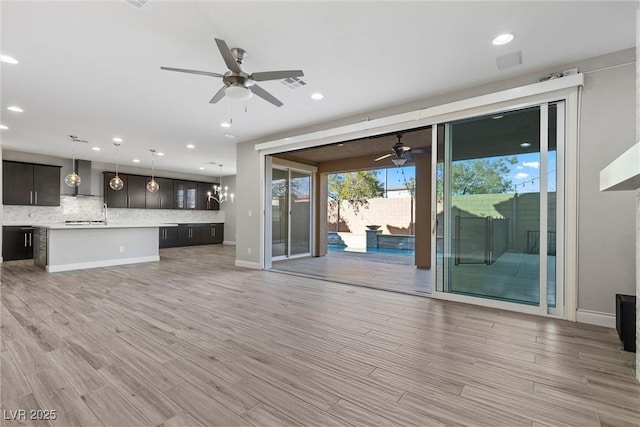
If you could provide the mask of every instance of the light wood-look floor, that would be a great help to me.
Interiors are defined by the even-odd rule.
[[[55,425],[271,426],[396,425],[579,426],[640,425],[640,388],[632,375],[632,354],[621,352],[614,330],[327,282],[264,271],[241,270],[233,267],[234,247],[203,246],[162,250],[160,263],[47,274],[23,262],[4,263],[1,268],[1,403],[3,411],[40,408],[57,410]],[[17,425],[4,419],[2,425]]]
[[[401,264],[397,262],[385,262],[385,254],[378,254],[374,255],[333,251],[329,251],[327,256],[295,258],[273,262],[272,269],[278,271],[316,277],[339,283],[348,284],[424,296],[430,295],[431,290],[431,271],[427,269],[419,269],[413,265]],[[388,258],[394,255],[387,255]]]

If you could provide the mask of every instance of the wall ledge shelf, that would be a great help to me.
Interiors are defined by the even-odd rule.
[[[640,141],[604,168],[600,173],[600,191],[626,191],[640,189]]]

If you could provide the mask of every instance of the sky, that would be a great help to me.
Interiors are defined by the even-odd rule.
[[[529,153],[527,154],[517,154],[517,163],[510,165],[509,176],[513,183],[517,193],[521,193],[540,192],[540,153]],[[405,181],[415,176],[415,166],[404,166],[377,170],[378,178],[384,185],[386,176],[386,188],[392,189],[404,186]],[[548,157],[549,161],[548,170],[548,191],[555,191],[556,161],[556,151],[550,151]]]

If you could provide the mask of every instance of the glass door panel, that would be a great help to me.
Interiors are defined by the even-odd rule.
[[[540,106],[526,109],[458,121],[445,125],[444,162],[438,164],[438,172],[442,177],[444,227],[444,291],[449,292],[538,306],[540,297],[540,176],[541,168],[540,131]]]
[[[311,221],[311,201],[310,197],[311,177],[310,173],[294,171],[290,171],[290,190],[291,204],[290,233],[291,237],[290,242],[290,255],[310,254]]]
[[[283,257],[288,256],[289,216],[289,183],[288,170],[272,168],[271,195],[272,244],[272,258]]]

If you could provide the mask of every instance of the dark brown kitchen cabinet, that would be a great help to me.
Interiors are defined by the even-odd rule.
[[[122,180],[124,185],[122,189],[118,190],[113,190],[109,184],[111,179],[115,177],[115,173],[109,172],[103,172],[104,180],[103,184],[104,192],[104,199],[109,208],[145,208],[146,198],[146,184],[147,180],[144,176],[124,174],[118,174]]]
[[[146,187],[147,183],[152,178],[143,176],[135,175],[128,175],[127,189],[128,205],[129,208],[135,208],[144,209],[146,206],[146,194],[147,192]]]
[[[2,252],[3,260],[6,261],[29,259],[33,259],[33,245],[34,241],[33,236],[34,232],[34,228],[29,226],[3,226],[3,237]]]
[[[198,182],[197,185],[197,209],[202,210],[219,210],[219,203],[213,199],[209,198],[209,194],[214,195],[214,189],[215,183],[208,183]]]
[[[202,229],[201,233],[202,237],[202,244],[222,244],[224,240],[224,223],[212,223],[210,224],[202,224]]]
[[[197,209],[197,182],[189,181],[184,181],[174,180],[174,209]]]
[[[8,205],[58,206],[60,205],[60,166],[55,166],[9,161],[3,161],[3,204]]]
[[[201,224],[179,224],[177,228],[178,230],[178,246],[187,246],[198,245],[202,244],[202,229]]]
[[[111,179],[115,178],[115,173],[111,172],[104,172],[104,186],[103,184],[104,192],[104,199],[107,204],[109,208],[128,208],[127,187],[128,176],[125,174],[119,174],[120,179],[123,181],[124,185],[122,189],[118,190],[114,190],[109,186]]]
[[[158,192],[152,193],[146,190],[146,198],[145,205],[147,209],[173,209],[174,205],[174,180],[166,178],[154,178],[159,186]],[[147,182],[151,179],[148,177]]]
[[[159,248],[169,248],[178,246],[178,227],[173,226],[169,227],[159,227]]]

